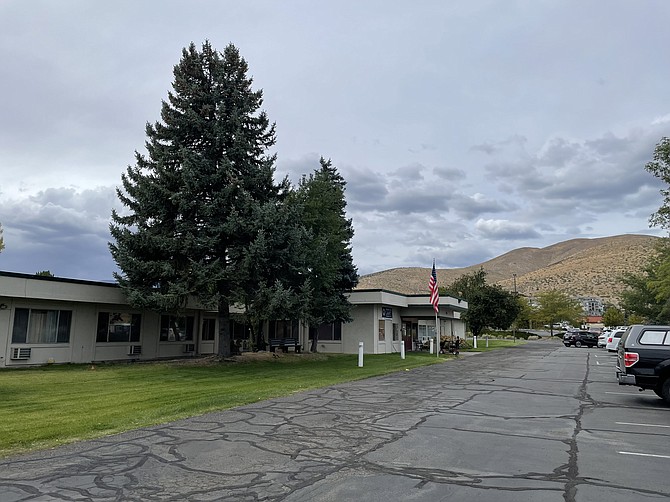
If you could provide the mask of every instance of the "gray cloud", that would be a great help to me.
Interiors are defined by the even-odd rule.
[[[603,6],[587,2],[523,2],[500,6],[494,2],[452,3],[430,0],[408,7],[396,2],[342,0],[336,4],[301,0],[224,3],[213,0],[119,1],[112,5],[86,1],[6,0],[0,3],[0,41],[8,48],[3,57],[4,78],[0,82],[0,217],[7,247],[0,257],[0,269],[30,272],[50,268],[56,274],[87,278],[110,278],[114,267],[107,249],[109,213],[117,203],[113,190],[136,150],[144,151],[144,123],[159,120],[161,100],[166,98],[182,47],[208,39],[220,50],[232,41],[248,61],[255,88],[264,89],[264,107],[277,126],[277,179],[287,175],[294,183],[317,168],[319,156],[331,158],[347,182],[348,213],[355,223],[354,256],[361,273],[398,266],[428,266],[434,256],[442,266],[468,266],[524,245],[544,246],[569,238],[658,231],[647,227],[648,216],[661,205],[661,183],[643,170],[659,138],[670,135],[670,66],[659,64],[659,48],[669,46],[670,3],[652,0],[642,9],[619,1]]]

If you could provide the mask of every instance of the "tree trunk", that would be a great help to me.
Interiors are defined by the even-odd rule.
[[[263,320],[258,320],[256,327],[256,334],[255,345],[257,351],[264,350],[266,345],[264,338],[263,331]]]
[[[222,357],[231,357],[231,344],[230,321],[230,310],[228,301],[226,297],[221,296],[219,301],[218,310],[218,320],[219,324],[218,341],[219,339],[218,355]]]

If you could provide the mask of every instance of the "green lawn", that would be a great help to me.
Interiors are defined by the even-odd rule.
[[[196,361],[154,363],[46,366],[41,368],[0,370],[0,457],[19,452],[50,447],[78,440],[92,438],[205,413],[209,411],[226,409],[258,401],[342,382],[411,369],[416,367],[445,361],[446,357],[419,353],[408,353],[404,361],[396,354],[365,356],[363,369],[357,366],[357,355],[287,354],[275,359],[245,362],[200,363]]]
[[[371,377],[446,361],[454,356],[409,352],[403,361],[398,354],[365,355],[363,368],[357,367],[357,355],[284,354],[277,358],[240,362],[185,361],[126,364],[72,365],[54,365],[37,368],[0,370],[0,457],[25,451],[51,447],[74,441],[93,438],[259,401],[343,382]],[[512,340],[489,340],[489,350],[513,345]],[[485,340],[480,340],[478,350],[485,350]]]
[[[508,347],[512,347],[516,345],[521,345],[527,343],[525,340],[519,339],[515,340],[505,339],[488,339],[488,348],[485,337],[480,337],[477,341],[478,349],[470,348],[466,351],[471,352],[483,352],[485,351]],[[468,346],[472,345],[471,338],[468,341]]]

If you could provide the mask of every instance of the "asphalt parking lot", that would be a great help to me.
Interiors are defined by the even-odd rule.
[[[96,501],[130,500],[247,501],[445,501],[628,501],[667,500],[670,496],[670,407],[649,391],[641,393],[632,387],[619,387],[614,376],[614,355],[598,348],[565,348],[560,342],[538,341],[500,351],[469,355],[438,365],[345,384],[159,426],[0,461],[0,501],[49,500]]]

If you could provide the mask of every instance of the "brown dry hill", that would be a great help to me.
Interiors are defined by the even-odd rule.
[[[653,252],[659,237],[640,235],[622,235],[595,239],[575,239],[562,242],[543,248],[520,248],[480,264],[458,269],[437,269],[438,284],[446,287],[461,276],[483,268],[487,273],[487,282],[499,284],[512,292],[515,273],[517,291],[528,296],[533,296],[541,292],[555,289],[574,296],[595,296],[616,304],[623,286],[618,278],[623,274],[640,272]],[[362,276],[357,289],[383,289],[406,294],[427,294],[430,268],[410,268],[396,268]]]

